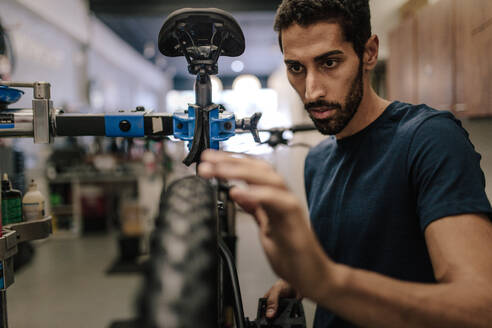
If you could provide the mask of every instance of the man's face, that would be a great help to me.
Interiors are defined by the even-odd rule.
[[[320,132],[327,135],[334,135],[340,133],[348,124],[358,109],[363,96],[363,78],[361,61],[355,52],[351,43],[344,40],[343,32],[339,24],[335,22],[319,22],[305,27],[295,24],[281,31],[281,35],[285,62],[289,81],[301,98],[310,117]]]

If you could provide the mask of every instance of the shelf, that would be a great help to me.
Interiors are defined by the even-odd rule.
[[[4,230],[16,232],[16,239],[17,243],[25,241],[28,241],[46,238],[52,233],[52,218],[53,217],[49,216],[40,220],[36,220],[6,225],[4,226]],[[1,241],[5,237],[1,237],[0,240]],[[0,255],[1,258],[1,252]]]
[[[63,239],[61,240],[70,239],[75,239],[79,237],[79,234],[76,232],[72,230],[66,229],[58,229],[54,231],[53,234],[51,238],[56,239]]]
[[[58,205],[52,206],[51,210],[52,214],[57,215],[72,215],[74,210],[72,205],[68,204],[69,205]]]

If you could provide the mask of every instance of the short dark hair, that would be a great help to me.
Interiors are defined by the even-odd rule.
[[[361,59],[364,52],[365,45],[371,35],[371,30],[369,0],[283,0],[279,6],[275,18],[274,29],[278,34],[279,45],[282,51],[281,31],[295,23],[304,27],[321,21],[334,20],[339,23],[343,31],[345,39],[353,44],[354,50]]]

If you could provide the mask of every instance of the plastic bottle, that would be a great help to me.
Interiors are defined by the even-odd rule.
[[[18,190],[12,189],[11,182],[9,181],[7,173],[4,173],[2,181],[2,225],[6,225],[14,223],[18,223],[22,221],[22,205],[21,207],[22,193]]]
[[[37,220],[43,219],[45,214],[45,200],[41,192],[38,190],[37,185],[33,179],[29,185],[28,192],[24,196],[22,200],[22,206],[24,221],[28,221]]]

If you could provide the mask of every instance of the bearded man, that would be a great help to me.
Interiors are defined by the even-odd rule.
[[[480,165],[480,157],[469,140],[467,133],[450,112],[436,110],[424,105],[416,106],[400,102],[390,102],[378,96],[370,86],[370,74],[378,60],[379,37],[371,34],[369,0],[284,0],[279,7],[275,21],[289,81],[302,100],[309,115],[321,133],[329,136],[309,152],[305,165],[305,185],[309,208],[310,226],[300,203],[287,188],[282,178],[267,163],[249,158],[238,158],[219,152],[206,151],[198,171],[203,177],[242,180],[249,184],[248,189],[233,188],[230,192],[232,198],[255,217],[260,227],[260,240],[273,269],[282,279],[269,290],[267,316],[273,316],[278,306],[278,298],[295,295],[310,298],[318,304],[314,327],[492,327],[492,239],[491,208],[484,190],[485,180]]]

